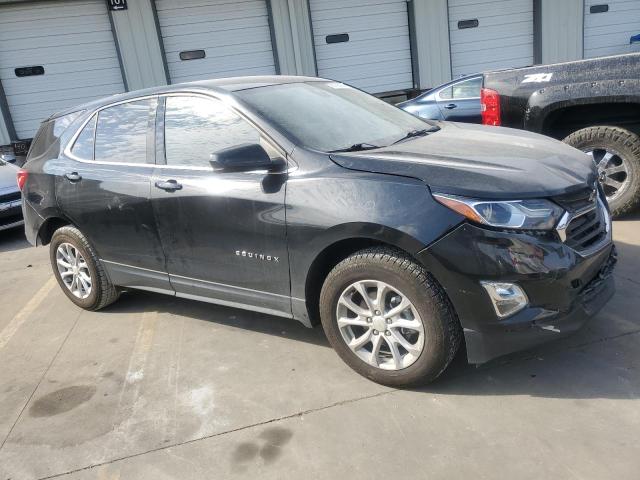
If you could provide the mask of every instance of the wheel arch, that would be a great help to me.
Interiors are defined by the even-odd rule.
[[[53,216],[46,219],[40,226],[37,233],[37,245],[48,245],[51,241],[53,235],[56,230],[64,226],[73,225],[73,223],[68,219],[62,216]]]
[[[337,239],[329,243],[316,254],[307,271],[304,290],[307,314],[311,324],[315,325],[320,322],[319,309],[319,297],[324,281],[329,273],[338,263],[357,251],[376,246],[385,246],[399,250],[419,263],[419,259],[412,252],[418,252],[423,248],[418,241],[401,232],[395,232],[393,236],[386,235],[384,239],[379,235],[369,235],[349,236]],[[382,231],[378,225],[378,233]]]

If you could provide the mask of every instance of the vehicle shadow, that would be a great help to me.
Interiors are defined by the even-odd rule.
[[[23,226],[0,232],[0,253],[9,252],[13,252],[30,248],[31,246],[26,239]]]
[[[202,302],[173,297],[166,295],[140,291],[133,291],[123,295],[118,302],[100,311],[106,313],[140,313],[153,311],[205,321],[245,330],[250,330],[255,332],[309,343],[320,346],[330,347],[320,326],[309,329],[296,320]]]

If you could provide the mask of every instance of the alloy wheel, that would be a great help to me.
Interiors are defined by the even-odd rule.
[[[374,280],[364,280],[353,283],[347,287],[339,297],[337,308],[337,322],[342,338],[350,349],[361,359],[370,365],[385,370],[398,370],[406,368],[415,362],[423,351],[425,342],[424,326],[416,308],[404,294],[389,284]]]
[[[585,152],[592,157],[598,171],[598,179],[604,190],[608,201],[611,201],[621,195],[628,187],[629,179],[628,166],[626,160],[615,151],[597,148]]]
[[[56,254],[56,264],[62,281],[75,297],[82,299],[86,298],[91,294],[92,282],[91,275],[87,264],[84,258],[78,249],[70,243],[62,243],[57,247]]]

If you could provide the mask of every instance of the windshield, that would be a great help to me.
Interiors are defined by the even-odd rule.
[[[412,131],[428,129],[431,125],[375,97],[343,84],[335,82],[311,82],[274,85],[234,92],[259,114],[293,139],[297,143],[305,147],[326,152],[347,149],[355,145],[365,145],[371,147],[388,145],[404,137]]]

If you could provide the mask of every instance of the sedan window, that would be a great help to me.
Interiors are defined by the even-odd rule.
[[[455,83],[439,91],[438,96],[439,100],[455,100],[471,98],[480,98],[480,91],[482,84],[482,77],[477,77],[475,78],[469,79]]]

